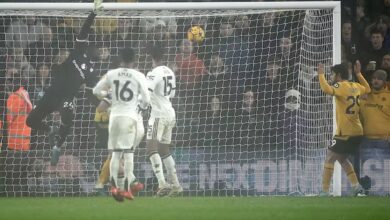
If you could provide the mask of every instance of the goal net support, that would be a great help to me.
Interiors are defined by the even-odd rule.
[[[178,81],[177,96],[172,101],[177,114],[177,124],[173,133],[172,154],[176,162],[178,177],[184,189],[184,195],[197,196],[209,196],[304,195],[318,194],[321,189],[321,177],[326,149],[332,137],[333,127],[333,111],[332,98],[321,92],[316,74],[316,66],[321,62],[327,67],[340,62],[340,2],[242,2],[228,3],[104,3],[105,10],[96,19],[89,36],[90,41],[99,47],[101,60],[94,65],[101,75],[115,66],[118,49],[131,46],[137,53],[136,67],[145,74],[152,69],[151,58],[145,53],[149,43],[161,43],[166,51],[164,63],[174,70]],[[50,83],[50,69],[64,60],[73,48],[75,37],[93,5],[89,3],[19,3],[0,3],[0,19],[2,24],[1,85],[1,106],[4,113],[1,118],[4,123],[3,150],[0,157],[1,165],[0,194],[8,196],[73,196],[92,195],[102,165],[109,154],[103,134],[105,128],[94,121],[95,107],[87,100],[82,90],[77,97],[75,115],[72,131],[67,139],[57,166],[50,166],[50,148],[46,134],[32,130],[30,150],[24,152],[7,149],[7,102],[10,80],[20,73],[25,80],[32,104],[36,104]],[[135,176],[147,186],[140,195],[154,195],[156,183],[143,141],[135,152]],[[335,175],[334,194],[339,195],[350,188],[346,183],[341,185],[341,174]],[[205,32],[204,36],[195,36],[198,41],[188,41],[187,30],[195,25]],[[52,124],[59,124],[59,113],[52,113],[46,120]]]

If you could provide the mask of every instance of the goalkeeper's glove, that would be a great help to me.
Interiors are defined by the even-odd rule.
[[[98,14],[103,11],[103,6],[102,4],[103,0],[94,0],[94,10],[93,10],[95,14]]]

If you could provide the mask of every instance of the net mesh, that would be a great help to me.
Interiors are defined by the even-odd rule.
[[[96,43],[100,49],[100,60],[96,65],[101,75],[114,66],[117,51],[125,46],[135,48],[137,55],[137,68],[146,74],[152,67],[151,58],[145,53],[148,42],[161,42],[166,48],[166,64],[174,70],[178,80],[178,95],[172,101],[177,114],[177,125],[174,131],[172,152],[176,161],[179,180],[185,190],[184,195],[266,195],[315,194],[320,191],[322,166],[326,146],[332,135],[332,99],[321,93],[314,69],[320,61],[330,66],[332,59],[332,10],[274,10],[136,11],[110,11],[97,18],[90,34],[90,41]],[[49,161],[50,148],[47,137],[42,133],[32,130],[30,150],[22,152],[9,150],[0,154],[4,165],[0,192],[8,196],[23,195],[48,195],[52,196],[73,195],[92,195],[102,163],[107,158],[106,141],[101,136],[102,129],[94,121],[95,106],[90,105],[82,91],[77,95],[76,110],[72,132],[67,138],[58,166],[50,166]],[[73,47],[73,42],[88,12],[84,11],[38,11],[17,10],[13,11],[1,11],[0,18],[4,27],[4,45],[2,65],[1,87],[8,88],[6,78],[14,78],[13,70],[29,82],[27,88],[33,105],[41,98],[50,82],[50,70],[53,65],[63,62]],[[135,157],[135,176],[147,185],[140,195],[152,195],[157,187],[149,160],[146,156],[144,143],[140,144]],[[187,29],[197,26],[205,32],[205,37],[191,36],[199,41],[188,41]],[[54,124],[59,124],[59,113],[53,113],[46,119]],[[2,106],[5,110],[8,96],[5,89],[2,95]]]

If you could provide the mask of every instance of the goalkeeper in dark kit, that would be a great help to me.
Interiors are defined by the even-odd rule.
[[[90,87],[92,88],[98,79],[94,69],[94,64],[99,58],[99,52],[96,46],[88,43],[88,34],[95,17],[102,9],[102,0],[95,0],[94,5],[94,9],[85,21],[76,40],[74,47],[69,56],[64,62],[56,67],[52,71],[52,83],[36,106],[29,115],[26,121],[27,125],[33,129],[45,131],[49,133],[49,141],[52,146],[51,159],[51,165],[56,165],[60,155],[60,149],[64,142],[69,132],[73,122],[74,112],[74,100],[80,88]],[[50,126],[43,121],[45,117],[55,111],[59,111],[61,116],[61,124],[58,130],[55,126]]]

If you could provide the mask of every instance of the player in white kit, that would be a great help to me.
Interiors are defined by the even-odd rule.
[[[147,135],[146,141],[147,153],[151,162],[153,170],[158,180],[159,188],[157,192],[157,196],[176,196],[182,193],[183,189],[178,180],[175,167],[175,162],[170,152],[171,139],[172,135],[172,129],[175,127],[176,119],[175,111],[169,98],[175,97],[176,83],[175,73],[168,67],[163,65],[162,63],[164,51],[162,47],[157,44],[150,49],[149,53],[152,57],[154,69],[147,74],[148,88],[151,98],[151,111],[150,118],[148,122]],[[162,161],[167,171],[169,183],[167,183],[163,174]]]
[[[109,132],[108,149],[113,151],[110,164],[110,170],[111,192],[114,198],[118,201],[123,201],[123,197],[130,199],[134,198],[130,189],[130,183],[136,179],[133,173],[134,165],[133,161],[134,155],[134,149],[137,143],[137,122],[139,119],[139,109],[146,109],[150,101],[150,96],[147,90],[145,75],[133,68],[135,55],[133,49],[127,48],[120,51],[121,67],[113,70],[108,71],[106,75],[100,80],[93,90],[93,93],[99,98],[103,98],[110,94],[112,102],[109,123]],[[118,187],[118,175],[120,164],[120,160],[123,155],[124,161],[124,172],[125,182],[124,187],[125,191],[123,193]]]

